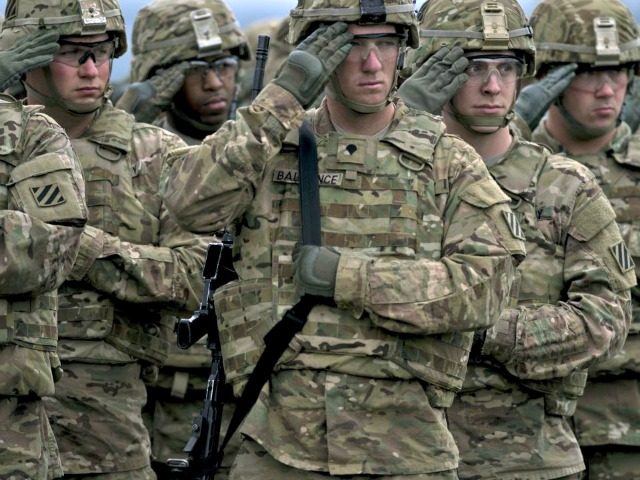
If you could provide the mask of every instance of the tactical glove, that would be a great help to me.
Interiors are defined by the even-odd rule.
[[[293,255],[295,270],[295,280],[302,293],[318,296],[327,297],[333,299],[335,293],[336,277],[338,264],[341,254],[330,248],[311,245],[296,246]]]
[[[0,51],[0,91],[4,91],[8,87],[15,82],[19,80],[24,73],[30,70],[48,65],[53,59],[53,55],[59,47],[57,41],[59,37],[59,33],[40,30],[29,35],[12,49],[4,51]]]
[[[628,124],[634,133],[640,126],[640,79],[636,78],[630,86],[626,94],[621,116],[622,120]]]
[[[398,91],[399,95],[408,106],[412,108],[425,111],[435,115],[440,115],[444,106],[467,81],[468,77],[465,72],[469,62],[464,56],[464,52],[462,48],[456,46],[451,49],[445,46],[440,49],[409,77],[403,82]],[[420,65],[423,54],[419,48],[416,54],[416,63]]]
[[[138,122],[152,123],[162,112],[167,110],[171,104],[174,97],[184,84],[185,74],[189,67],[188,62],[182,62],[160,70],[154,76],[143,82],[137,82],[130,85],[116,104],[116,106],[134,115]]]
[[[314,101],[323,88],[328,78],[347,56],[352,46],[350,42],[354,36],[347,30],[347,24],[343,22],[338,22],[327,26],[320,27],[301,43],[290,54],[273,82],[285,89],[295,96],[302,106],[306,108]]]
[[[523,89],[518,96],[514,109],[515,113],[525,122],[532,131],[536,128],[542,118],[551,105],[566,89],[570,84],[575,76],[575,71],[578,64],[572,63],[552,69],[549,74],[539,81],[528,86]]]

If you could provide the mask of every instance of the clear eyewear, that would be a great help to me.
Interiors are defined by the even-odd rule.
[[[525,65],[519,60],[515,58],[504,58],[499,60],[483,58],[469,58],[469,64],[464,72],[468,75],[468,83],[474,85],[484,85],[492,74],[495,73],[499,81],[503,84],[510,84],[514,83],[523,76]]]
[[[60,41],[60,46],[53,57],[53,62],[61,63],[73,67],[79,67],[85,63],[91,58],[96,66],[100,66],[113,58],[115,50],[115,43],[113,39],[107,41],[92,43],[79,43]]]
[[[380,62],[395,61],[399,53],[400,41],[404,36],[400,34],[386,33],[378,33],[376,34],[369,34],[355,35],[351,41],[352,47],[348,55],[347,60],[354,61],[364,61],[368,59],[371,52],[373,51]]]
[[[626,88],[629,80],[628,69],[624,68],[615,69],[614,67],[607,69],[592,69],[578,72],[572,82],[569,88],[590,93],[595,93],[601,89],[606,83],[615,91]]]
[[[217,77],[222,80],[227,80],[235,77],[239,68],[239,60],[235,57],[231,56],[218,59],[210,62],[203,60],[193,60],[188,62],[190,67],[189,70],[195,74],[200,75],[204,78],[210,71],[214,71]]]

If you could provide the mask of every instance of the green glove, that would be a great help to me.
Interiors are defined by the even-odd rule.
[[[129,85],[116,104],[117,107],[133,114],[138,122],[152,123],[162,112],[168,109],[172,102],[174,97],[183,86],[186,73],[189,67],[188,62],[182,62],[160,70],[154,76],[143,82],[137,82]]]
[[[551,105],[566,89],[570,84],[575,76],[575,72],[578,64],[572,63],[571,64],[563,65],[551,70],[549,74],[539,81],[529,85],[523,89],[519,94],[514,109],[515,112],[529,127],[533,131]]]
[[[294,251],[293,256],[295,267],[295,280],[302,293],[319,296],[333,298],[335,293],[336,277],[338,264],[341,254],[330,248],[311,245],[297,245]]]
[[[328,78],[347,56],[352,46],[350,42],[354,36],[347,30],[347,24],[343,22],[337,22],[327,26],[320,27],[301,43],[290,54],[273,82],[290,92],[300,103],[305,108],[313,102],[324,87]]]
[[[622,120],[628,124],[634,133],[640,126],[640,79],[636,78],[630,86],[626,94],[621,116]]]
[[[398,91],[399,95],[408,106],[412,108],[425,111],[436,115],[440,115],[444,106],[466,82],[468,78],[465,72],[469,62],[464,56],[464,50],[457,46],[450,48],[445,46],[441,48],[408,78],[403,82]],[[416,53],[415,64],[421,64],[420,58],[425,55],[419,48]]]
[[[0,91],[4,90],[19,79],[26,72],[30,70],[48,65],[53,59],[53,55],[59,47],[57,41],[60,35],[55,32],[47,32],[42,29],[27,36],[26,38],[9,50],[0,51]]]

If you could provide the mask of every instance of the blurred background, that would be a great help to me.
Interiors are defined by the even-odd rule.
[[[240,25],[244,28],[256,21],[265,19],[280,18],[288,15],[289,11],[296,6],[296,0],[226,0],[228,4],[235,13]],[[128,38],[130,38],[131,30],[137,11],[152,0],[119,0],[125,16]],[[119,80],[127,75],[130,59],[130,51],[127,54],[114,61],[113,80]],[[640,23],[640,0],[624,0],[633,12],[636,18]],[[539,0],[519,0],[528,16],[530,14]],[[0,0],[0,13],[4,12],[6,1]],[[417,0],[418,7],[426,0]]]

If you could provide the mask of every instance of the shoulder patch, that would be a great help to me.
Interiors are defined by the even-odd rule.
[[[503,211],[503,215],[508,226],[510,230],[514,237],[520,240],[525,241],[526,239],[516,214],[509,210]]]
[[[64,204],[66,200],[58,184],[50,184],[42,186],[34,186],[29,188],[38,206],[43,208],[56,206]]]
[[[623,240],[609,247],[610,251],[619,267],[622,272],[625,273],[636,267],[627,248]]]

